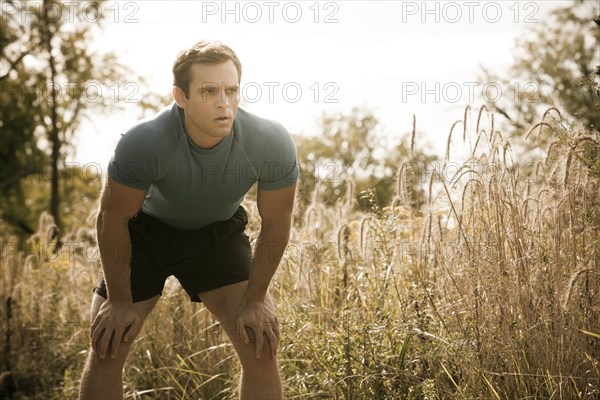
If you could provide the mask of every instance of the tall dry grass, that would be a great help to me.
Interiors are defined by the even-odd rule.
[[[493,116],[480,109],[473,132],[468,127],[469,108],[462,121],[454,124],[448,139],[447,160],[440,160],[436,168],[406,164],[399,166],[395,200],[385,208],[373,204],[370,213],[358,213],[352,208],[356,198],[351,181],[335,207],[323,208],[318,185],[306,214],[296,216],[290,244],[272,285],[272,293],[278,306],[282,333],[279,356],[287,399],[596,399],[600,394],[600,147],[598,135],[580,128],[564,128],[558,121],[543,121],[524,134],[523,140],[535,140],[540,134],[553,139],[548,149],[537,156],[517,156],[518,142],[509,143],[493,126]],[[13,378],[18,388],[15,399],[75,399],[79,373],[87,351],[89,294],[100,268],[95,252],[91,219],[62,241],[70,245],[53,252],[52,221],[42,215],[39,232],[30,239],[26,252],[16,250],[12,241],[4,237],[0,280],[3,343],[1,356],[5,385]],[[126,366],[125,391],[129,399],[235,399],[239,364],[223,331],[203,307],[190,303],[175,281],[169,281],[162,300],[149,318]],[[410,210],[409,174],[423,171],[428,200],[421,214]],[[449,170],[451,150],[462,141],[471,144],[467,160]],[[251,235],[256,236],[259,222],[255,206],[249,202]]]

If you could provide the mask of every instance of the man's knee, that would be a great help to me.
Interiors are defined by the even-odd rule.
[[[271,345],[272,345],[265,333],[263,333],[262,350],[259,357],[256,356],[257,348],[258,344],[254,333],[250,328],[246,327],[246,332],[250,341],[246,344],[239,335],[230,336],[233,341],[237,341],[234,345],[243,368],[247,372],[256,372],[260,373],[261,370],[267,370],[277,368],[277,358],[272,356]]]
[[[103,358],[100,357],[99,353],[91,348],[91,346],[89,350],[88,363],[89,368],[101,370],[106,371],[118,371],[120,372],[123,368],[131,348],[131,343],[127,343],[121,342],[116,357],[113,358],[109,353]]]

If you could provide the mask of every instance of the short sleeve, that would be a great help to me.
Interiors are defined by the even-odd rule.
[[[142,132],[138,131],[130,131],[122,136],[117,145],[113,155],[108,165],[108,172],[111,178],[119,183],[132,188],[143,190],[148,189],[156,177],[158,168],[155,156],[149,147],[148,143]]]
[[[299,169],[296,156],[296,148],[291,136],[283,126],[275,123],[275,127],[265,150],[258,187],[262,190],[272,191],[287,187],[297,182],[299,177]]]

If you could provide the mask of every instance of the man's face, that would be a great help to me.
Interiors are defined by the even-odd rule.
[[[194,64],[190,70],[192,78],[189,87],[189,98],[185,98],[182,90],[174,87],[174,95],[177,103],[185,112],[185,124],[191,139],[199,146],[203,148],[212,148],[231,132],[233,122],[236,116],[239,102],[239,92],[238,73],[235,65],[231,60],[223,63],[214,65]]]

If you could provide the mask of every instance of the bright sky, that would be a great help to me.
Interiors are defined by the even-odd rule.
[[[573,3],[569,1],[293,1],[122,1],[102,6],[109,22],[95,44],[98,49],[119,53],[121,62],[130,66],[152,83],[151,90],[157,93],[169,93],[172,85],[171,67],[177,53],[202,38],[221,40],[234,49],[243,63],[242,92],[246,109],[261,116],[278,120],[293,133],[318,134],[317,123],[320,113],[349,112],[354,106],[371,108],[380,122],[382,134],[396,139],[411,130],[413,113],[417,116],[418,146],[441,155],[449,129],[455,120],[460,119],[467,103],[476,109],[483,104],[483,87],[487,82],[476,82],[483,65],[497,72],[505,71],[511,63],[511,50],[516,39],[529,27],[543,22],[545,13],[555,7]],[[75,162],[98,163],[104,168],[121,133],[136,121],[140,113],[135,103],[122,103],[125,111],[99,116],[83,126],[76,148]],[[139,100],[141,93],[135,93],[131,77],[124,77],[112,87]]]

